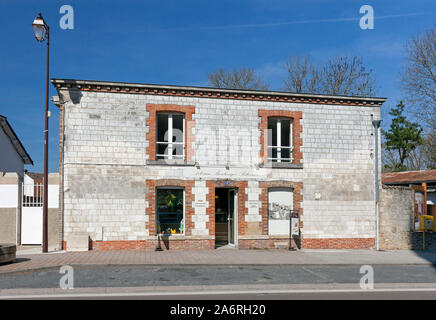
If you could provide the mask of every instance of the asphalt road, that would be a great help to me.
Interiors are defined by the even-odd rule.
[[[221,285],[263,285],[286,284],[358,284],[362,276],[359,265],[317,265],[243,266],[126,266],[74,266],[74,288],[120,287],[172,286]],[[434,283],[436,288],[436,267],[429,265],[375,265],[374,270],[374,283],[427,283]],[[59,273],[59,268],[14,273],[0,274],[0,289],[35,288],[59,288],[60,279],[64,275]]]

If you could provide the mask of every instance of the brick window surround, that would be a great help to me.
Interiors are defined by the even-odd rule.
[[[293,159],[292,164],[302,164],[302,154],[301,150],[302,142],[302,125],[301,127],[302,111],[273,110],[269,110],[261,109],[257,111],[261,120],[259,124],[259,128],[261,133],[260,142],[261,148],[260,153],[261,163],[266,164],[268,161],[267,151],[268,143],[268,139],[267,135],[268,131],[268,117],[280,117],[291,118],[292,122],[292,132],[293,146],[292,157]]]
[[[194,180],[163,179],[161,180],[146,180],[146,200],[148,204],[146,211],[149,221],[145,224],[150,236],[156,236],[156,191],[158,187],[163,187],[167,188],[176,187],[184,187],[184,199],[185,197],[184,206],[184,235],[187,236],[191,235],[194,224],[192,220],[192,216],[194,212],[192,205],[194,198],[192,191],[194,184]]]
[[[270,188],[289,188],[293,189],[293,210],[297,210],[299,213],[300,229],[303,227],[301,219],[303,212],[302,206],[302,202],[303,182],[293,182],[287,181],[278,180],[274,181],[264,181],[259,182],[259,188],[261,188],[261,192],[260,196],[261,206],[260,211],[262,219],[261,225],[262,235],[269,235],[268,224],[268,192]]]
[[[247,228],[247,222],[245,221],[245,217],[247,213],[246,202],[249,199],[246,193],[246,189],[248,186],[248,181],[221,180],[206,180],[206,186],[208,187],[209,191],[207,195],[207,201],[209,202],[209,206],[207,210],[207,213],[209,217],[209,222],[206,224],[209,229],[209,235],[215,235],[215,188],[234,188],[238,190],[237,221],[238,235],[245,235]]]
[[[194,125],[194,121],[192,116],[195,112],[195,107],[193,106],[182,105],[164,104],[146,104],[146,110],[149,114],[146,123],[149,129],[148,133],[146,133],[146,138],[149,143],[148,147],[146,149],[146,153],[148,156],[148,160],[156,160],[156,150],[157,128],[157,119],[156,112],[174,112],[183,113],[185,117],[185,133],[184,131],[185,139],[185,157],[184,161],[191,161],[193,158],[193,150],[192,145],[194,138],[192,131]]]

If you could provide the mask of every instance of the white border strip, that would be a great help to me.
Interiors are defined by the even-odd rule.
[[[66,298],[70,297],[74,298],[111,297],[123,297],[172,296],[214,295],[227,295],[250,294],[260,294],[311,293],[370,293],[393,292],[436,292],[436,288],[387,288],[385,289],[369,289],[365,290],[361,289],[322,289],[318,290],[314,289],[292,290],[294,289],[286,290],[247,290],[225,291],[191,291],[189,292],[185,291],[163,292],[138,292],[128,293],[124,292],[100,293],[74,293],[54,294],[44,294],[36,295],[32,294],[26,295],[8,295],[0,296],[0,300],[5,299],[23,299],[46,298]]]

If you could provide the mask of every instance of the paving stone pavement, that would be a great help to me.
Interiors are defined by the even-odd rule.
[[[127,265],[131,264],[144,265],[207,265],[257,265],[300,264],[314,265],[322,264],[436,264],[436,251],[398,251],[352,250],[304,250],[298,251],[276,250],[239,250],[235,249],[194,251],[165,251],[161,252],[132,250],[72,252],[51,252],[43,254],[37,249],[17,251],[17,258],[14,263],[0,264],[0,273],[27,271],[34,269],[46,268],[67,265]]]

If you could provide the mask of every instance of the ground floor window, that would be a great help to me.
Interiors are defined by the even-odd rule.
[[[184,190],[181,188],[157,188],[157,195],[156,199],[157,203],[156,207],[157,209],[157,232],[160,234],[184,234]]]
[[[290,235],[290,217],[293,207],[293,188],[270,188],[268,191],[268,225],[269,235]]]

